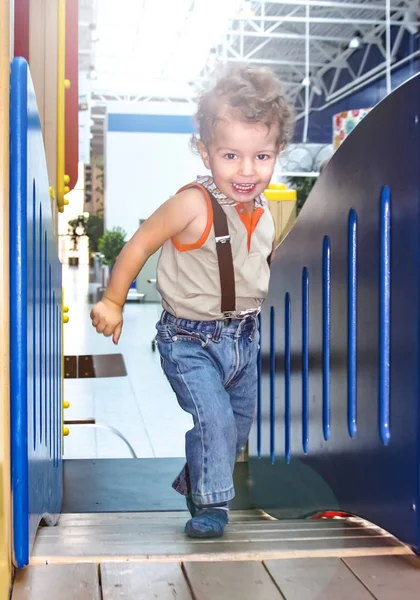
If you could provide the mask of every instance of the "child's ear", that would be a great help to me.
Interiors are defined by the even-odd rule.
[[[210,171],[209,154],[207,148],[203,142],[199,141],[197,145],[197,148],[200,155],[206,168]]]

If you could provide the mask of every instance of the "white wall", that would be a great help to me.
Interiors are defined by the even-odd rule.
[[[105,208],[105,225],[108,230],[117,225],[122,227],[130,237],[136,231],[140,219],[146,219],[165,201],[181,187],[192,181],[200,174],[207,173],[199,156],[194,155],[189,146],[190,134],[156,133],[107,132],[106,139],[105,166],[106,187]]]
[[[208,173],[199,157],[190,148],[190,134],[180,133],[160,133],[113,131],[106,131],[105,140],[105,225],[107,229],[117,226],[122,227],[127,233],[129,238],[136,231],[140,219],[146,219],[165,201],[181,187],[192,181],[199,175]],[[192,116],[196,110],[194,104],[185,104],[174,107],[173,103],[149,103],[145,104],[109,103],[107,107],[108,115],[116,114],[185,115]]]

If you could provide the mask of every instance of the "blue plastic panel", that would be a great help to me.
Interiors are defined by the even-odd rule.
[[[48,524],[54,523],[60,511],[62,498],[61,408],[62,404],[61,368],[62,360],[61,335],[62,288],[61,271],[53,225],[44,147],[34,90],[26,61],[20,58],[13,61],[11,75],[10,144],[10,301],[11,391],[11,441],[14,562],[19,568],[28,564],[30,552],[40,520],[44,518]]]
[[[315,185],[293,229],[278,248],[272,268],[271,288],[261,316],[261,337],[260,460],[257,454],[256,427],[250,439],[250,467],[255,504],[277,515],[301,517],[325,510],[340,510],[356,514],[378,524],[415,548],[420,549],[420,248],[420,75],[405,83],[371,112],[338,149]],[[272,310],[276,311],[275,331],[270,330]],[[306,345],[309,349],[308,370],[306,375]],[[274,455],[269,441],[275,440]],[[275,424],[271,423],[275,406]],[[273,360],[272,339],[276,355]],[[306,432],[307,413],[310,424]]]

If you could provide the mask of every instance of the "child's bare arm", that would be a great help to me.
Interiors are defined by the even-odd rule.
[[[141,270],[148,259],[155,252],[169,239],[179,234],[187,228],[197,216],[202,204],[195,202],[195,190],[186,190],[163,204],[137,231],[125,246],[119,256],[112,271],[111,278],[104,297],[121,306],[124,305],[130,285]]]
[[[122,308],[126,300],[129,288],[132,282],[137,276],[150,256],[155,252],[168,240],[184,232],[200,216],[204,206],[201,193],[195,189],[188,189],[168,200],[142,225],[124,247],[113,268],[110,280],[101,302],[95,305],[91,312],[92,323],[98,332],[107,336],[114,335],[114,343],[117,343],[121,333],[122,325]]]

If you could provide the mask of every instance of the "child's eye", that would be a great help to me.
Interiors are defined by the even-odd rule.
[[[233,153],[228,153],[224,156],[229,160],[232,160],[237,156]]]
[[[258,155],[257,156],[258,160],[266,160],[270,158],[269,155],[265,154],[260,154]]]

